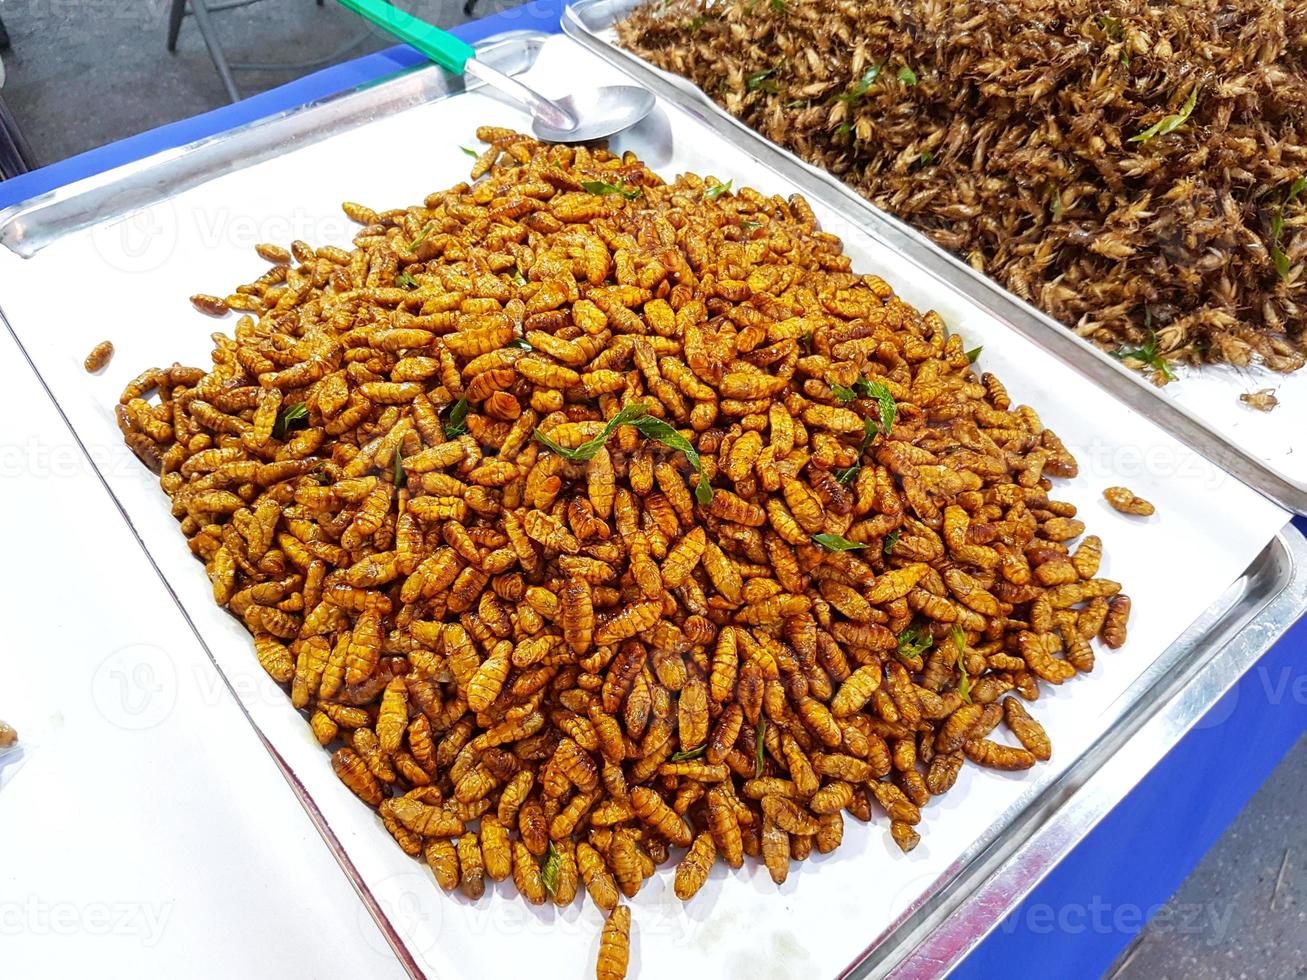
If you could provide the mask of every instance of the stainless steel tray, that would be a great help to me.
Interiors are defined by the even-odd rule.
[[[1210,607],[1135,678],[1097,719],[1103,734],[1071,760],[1056,778],[1024,795],[944,873],[922,888],[911,906],[880,934],[866,936],[866,948],[842,971],[854,975],[942,976],[961,959],[1097,823],[1307,608],[1307,538],[1286,526]],[[261,689],[251,678],[260,676],[241,628],[215,615],[204,574],[184,553],[152,479],[116,467],[125,451],[106,456],[98,439],[113,427],[112,420],[96,421],[80,369],[54,360],[37,323],[14,324],[0,316],[16,339],[184,615],[401,961],[413,977],[435,974],[422,965],[423,950],[414,938],[412,908],[387,891],[395,882],[377,878],[378,854],[399,854],[368,812],[333,778],[317,745],[306,746],[302,720],[267,677]],[[85,228],[163,200],[183,190],[410,108],[451,98],[462,91],[462,82],[434,68],[421,68],[81,182],[0,213],[0,240],[19,254],[32,256]],[[544,36],[523,33],[487,41],[479,56],[510,72],[532,66],[544,43]],[[792,161],[777,157],[767,162],[799,184]],[[823,181],[804,189],[814,196],[831,191]],[[420,887],[442,902],[428,880]],[[432,909],[418,898],[418,913]]]
[[[838,201],[848,214],[917,262],[964,293],[969,299],[1081,372],[1213,462],[1297,514],[1307,514],[1307,481],[1282,471],[1235,442],[1201,413],[1181,404],[1086,341],[1059,325],[1056,321],[964,263],[897,218],[877,208],[838,179],[809,164],[760,135],[722,109],[692,83],[661,70],[613,43],[612,27],[646,0],[577,0],[564,9],[562,24],[565,33],[627,73],[662,98],[684,106],[694,105],[713,115],[726,138],[771,166],[781,168],[806,193]],[[1278,411],[1293,412],[1293,406],[1285,404]],[[1227,396],[1233,402],[1237,388]]]

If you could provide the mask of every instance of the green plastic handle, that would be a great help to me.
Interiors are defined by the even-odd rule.
[[[341,5],[370,21],[388,33],[407,43],[442,67],[460,75],[464,73],[466,62],[475,56],[475,50],[461,39],[402,10],[383,0],[337,0]]]

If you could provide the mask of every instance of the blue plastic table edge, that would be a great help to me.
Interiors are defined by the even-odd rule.
[[[1005,975],[1067,978],[1100,976],[1202,858],[1307,727],[1307,621],[1301,619],[1053,871],[955,971],[956,978],[987,978]],[[0,208],[121,165],[380,78],[420,63],[423,57],[406,46],[398,46],[310,74],[295,81],[236,103],[83,153],[0,184]],[[536,1],[453,29],[454,33],[470,43],[510,30],[558,31],[564,0]],[[1307,534],[1307,518],[1294,521]]]

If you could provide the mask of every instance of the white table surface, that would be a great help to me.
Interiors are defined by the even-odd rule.
[[[0,610],[0,717],[19,728],[22,750],[0,755],[0,974],[7,980],[70,978],[342,978],[380,980],[404,977],[402,969],[191,631],[8,332],[0,329]]]

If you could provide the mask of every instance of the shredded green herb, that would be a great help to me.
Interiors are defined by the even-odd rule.
[[[284,439],[288,432],[299,429],[304,429],[308,427],[308,410],[303,402],[281,408],[274,422],[272,434],[275,439]]]
[[[770,79],[779,70],[775,67],[749,73],[744,79],[746,91],[762,91],[770,93],[778,92],[778,86]]]
[[[450,440],[467,432],[466,422],[469,406],[466,396],[463,396],[452,406],[448,420],[444,427],[446,438]]]
[[[1103,31],[1105,36],[1110,40],[1117,41],[1124,38],[1124,28],[1121,20],[1117,18],[1109,16],[1101,16],[1096,19],[1100,27]]]
[[[867,69],[867,70],[852,89],[848,92],[834,97],[832,101],[849,102],[854,102],[860,99],[867,93],[878,78],[884,66],[883,62]]]
[[[704,744],[692,749],[684,751],[680,751],[672,755],[668,761],[673,762],[688,761],[700,758],[706,751],[708,745]]]
[[[880,422],[882,432],[886,435],[890,434],[897,412],[897,407],[893,397],[887,388],[882,384],[861,378],[855,382],[854,387],[857,391],[866,397],[876,398],[879,403],[881,415]]]
[[[402,464],[403,463],[401,447],[397,445],[395,449],[393,464],[394,468],[394,485],[397,489],[405,486],[407,481],[407,476]]]
[[[519,337],[515,337],[506,343],[505,347],[527,351],[531,351],[535,349],[525,338]]]
[[[970,364],[974,364],[982,353],[983,349],[983,345],[981,345],[966,351],[966,355]]]
[[[1128,142],[1136,142],[1145,143],[1158,136],[1165,135],[1177,129],[1187,121],[1195,108],[1200,86],[1195,84],[1179,113],[1169,114],[1144,131],[1129,138]]]
[[[570,449],[559,444],[537,429],[534,434],[534,438],[550,450],[566,459],[574,461],[587,461],[593,458],[604,446],[615,430],[623,424],[629,424],[647,414],[647,405],[643,403],[633,403],[623,408],[611,419],[606,424],[599,434],[574,449]]]
[[[897,657],[915,668],[920,668],[922,654],[933,646],[933,638],[929,631],[917,626],[910,626],[898,636]]]
[[[918,82],[918,77],[914,71],[910,68],[905,66],[898,71],[897,77],[905,86],[910,87],[915,86]]]
[[[541,866],[541,876],[545,889],[551,897],[556,893],[557,880],[562,858],[560,853],[551,841]]]
[[[864,435],[857,452],[858,461],[846,469],[836,471],[836,480],[845,485],[855,479],[861,467],[861,458],[863,454],[870,445],[878,431],[877,421],[869,418],[864,420]]]
[[[1291,185],[1285,198],[1279,207],[1271,222],[1272,242],[1270,253],[1272,261],[1278,275],[1283,279],[1287,279],[1290,269],[1290,261],[1282,249],[1280,244],[1284,223],[1284,210],[1291,205],[1307,186],[1307,178],[1299,177]]]
[[[434,229],[435,225],[434,222],[429,222],[422,230],[419,234],[407,247],[407,251],[411,253],[415,251],[429,236]]]
[[[1137,360],[1152,368],[1168,381],[1174,380],[1175,376],[1164,358],[1158,351],[1158,340],[1155,332],[1150,330],[1149,339],[1143,346],[1131,349],[1123,347],[1113,352],[1112,356],[1122,360]]]
[[[901,535],[901,530],[895,529],[886,536],[883,551],[886,556],[891,555]]]
[[[715,200],[725,193],[730,191],[733,183],[733,179],[723,183],[716,184],[704,191],[704,198],[708,200]]]
[[[739,225],[744,232],[751,232],[763,226],[761,222],[749,220],[740,220]]]
[[[694,490],[695,499],[701,506],[709,506],[713,496],[712,488],[703,470],[701,458],[692,444],[669,424],[654,416],[645,415],[629,423],[645,436],[684,454],[698,476]]]
[[[395,281],[396,285],[406,289],[412,290],[418,287],[417,281],[407,272],[401,272],[396,276]]]
[[[846,551],[866,548],[867,544],[851,541],[834,533],[821,533],[813,535],[813,540],[825,548],[832,551]]]
[[[831,387],[833,393],[839,403],[846,404],[852,401],[857,397],[857,393],[854,389],[838,384],[832,384]]]
[[[478,158],[480,155],[476,150],[469,148],[465,146],[458,147],[467,155],[474,158]]]
[[[601,196],[613,194],[617,194],[632,200],[640,197],[642,192],[639,188],[632,188],[610,183],[603,181],[582,181],[582,187],[589,192]]]

